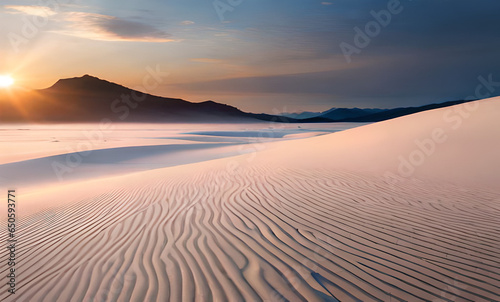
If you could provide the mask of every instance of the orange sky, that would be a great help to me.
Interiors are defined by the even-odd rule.
[[[88,74],[133,88],[141,87],[148,68],[157,68],[169,74],[160,85],[148,93],[197,101],[212,100],[227,103],[248,111],[273,113],[285,111],[324,110],[334,107],[397,107],[405,105],[417,105],[462,98],[472,93],[479,76],[500,71],[500,64],[497,58],[500,43],[491,37],[500,20],[489,13],[500,4],[481,5],[459,0],[451,8],[446,1],[421,1],[417,3],[403,3],[398,13],[391,16],[391,22],[347,61],[341,46],[345,42],[356,46],[357,30],[375,20],[373,14],[387,9],[387,1],[375,0],[369,3],[305,1],[270,2],[261,0],[245,1],[227,11],[218,11],[210,1],[159,1],[155,0],[114,2],[101,0],[52,0],[41,6],[27,0],[5,0],[0,7],[0,35],[7,38],[0,40],[0,74],[10,74],[16,78],[16,85],[36,89],[46,88],[60,79]],[[433,16],[422,23],[422,17],[428,14]],[[465,18],[469,24],[455,22]]]

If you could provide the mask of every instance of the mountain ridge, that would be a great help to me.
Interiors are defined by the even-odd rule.
[[[245,112],[233,106],[209,100],[197,103],[178,98],[172,98],[157,96],[131,89],[122,85],[87,74],[79,77],[61,79],[48,88],[37,90],[31,93],[22,93],[13,97],[8,94],[0,94],[0,122],[97,122],[105,118],[121,122],[215,122],[220,123],[265,121],[287,123],[356,122],[377,122],[423,111],[459,104],[467,101],[455,101],[438,104],[431,104],[423,106],[388,109],[333,108],[325,111],[316,116],[302,119],[289,116],[252,113]]]
[[[245,121],[249,122],[274,118],[271,116],[262,116],[244,112],[230,105],[218,103],[210,100],[198,103],[190,102],[182,99],[162,97],[145,93],[87,74],[81,77],[77,77],[61,79],[48,88],[37,90],[33,93],[26,93],[15,97],[19,98],[0,102],[0,121],[11,122],[95,122],[107,118],[120,122],[220,122],[218,123]],[[15,105],[22,103],[22,109]],[[290,118],[288,122],[294,122]]]

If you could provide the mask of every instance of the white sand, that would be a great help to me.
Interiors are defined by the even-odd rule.
[[[355,127],[362,124],[282,124],[263,122],[248,124],[114,124],[110,127],[102,128],[95,124],[43,125],[3,125],[0,130],[0,187],[20,187],[25,193],[37,190],[40,185],[50,186],[56,184],[58,186],[73,182],[106,177],[215,159],[260,151],[267,148],[265,144],[269,142],[322,135]]]
[[[88,177],[66,184],[45,185],[19,196],[19,213],[23,214],[19,230],[18,294],[7,297],[5,284],[0,296],[3,301],[325,301],[500,301],[500,215],[499,160],[500,98],[477,102],[481,105],[455,129],[446,108],[332,134],[297,140],[258,144],[259,152],[178,166],[100,178]],[[409,157],[416,149],[415,141],[432,137],[433,129],[442,129],[448,137],[414,167],[411,175],[398,173],[399,155]],[[6,240],[3,221],[0,240]],[[4,260],[0,266],[3,273],[8,269]]]

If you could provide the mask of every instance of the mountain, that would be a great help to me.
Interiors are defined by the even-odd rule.
[[[320,115],[321,117],[333,120],[341,120],[345,119],[356,118],[364,116],[381,112],[387,110],[385,109],[370,109],[350,108],[333,108],[327,111],[326,111]]]
[[[304,119],[311,118],[319,116],[323,114],[322,112],[315,112],[303,111],[305,112],[295,113],[281,113],[281,117],[282,116],[295,119]]]
[[[448,107],[468,102],[471,101],[462,100],[457,101],[450,101],[442,103],[432,104],[416,107],[404,107],[392,109],[387,110],[355,118],[348,118],[341,121],[345,122],[377,122],[387,120],[417,113],[430,110]]]
[[[361,109],[357,108],[349,109],[335,109],[315,117],[301,120],[301,122],[308,123],[333,122],[378,122],[413,114],[424,111],[442,108],[457,105],[471,101],[459,100],[461,101],[452,101],[436,104],[432,104],[416,107],[404,107],[392,109]]]
[[[371,109],[349,108],[332,108],[328,110],[321,112],[312,112],[306,111],[298,113],[283,113],[280,115],[290,118],[302,120],[310,119],[318,117],[322,120],[326,121],[331,120],[341,120],[360,117],[369,115],[381,112],[388,109]]]
[[[166,98],[143,93],[123,86],[88,75],[80,77],[59,80],[52,86],[46,89],[11,93],[0,92],[0,122],[98,122],[106,119],[116,122],[213,122],[221,123],[266,121],[289,123],[348,122],[377,122],[415,113],[459,104],[466,101],[457,101],[414,107],[386,109],[334,108],[321,113],[307,112],[300,114],[288,116],[278,116],[266,114],[257,114],[244,112],[235,107],[210,101],[195,103],[176,98]],[[307,115],[315,116],[303,119],[299,118]]]
[[[15,97],[3,95],[0,101],[0,122],[96,122],[106,118],[118,122],[217,122],[221,123],[230,122],[265,120],[269,121],[276,120],[287,122],[294,122],[295,120],[271,115],[247,113],[231,106],[210,101],[195,103],[175,98],[166,98],[142,93],[123,86],[88,75],[80,77],[59,80],[52,86],[48,88],[31,92],[17,93]]]

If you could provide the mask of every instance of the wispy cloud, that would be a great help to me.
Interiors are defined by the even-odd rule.
[[[69,23],[64,30],[57,31],[60,33],[89,39],[109,41],[127,41],[150,42],[169,42],[174,41],[171,35],[160,29],[148,24],[127,20],[112,16],[92,13],[78,12],[65,13],[64,20]]]
[[[7,13],[12,14],[24,14],[43,17],[56,15],[57,13],[50,8],[49,7],[41,6],[18,5],[5,5],[4,8],[5,8]]]
[[[95,40],[108,41],[125,41],[148,42],[172,42],[174,40],[170,34],[161,29],[146,23],[128,20],[109,15],[85,12],[57,12],[48,7],[42,6],[16,5],[6,5],[4,7],[9,14],[21,14],[45,17],[49,17],[56,22],[55,28],[50,31],[57,33]]]

